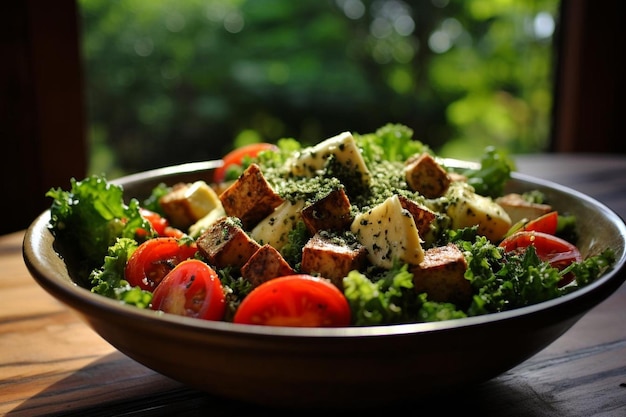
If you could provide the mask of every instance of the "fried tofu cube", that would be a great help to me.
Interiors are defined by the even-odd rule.
[[[241,267],[241,275],[255,286],[272,279],[283,276],[295,274],[294,269],[289,265],[278,251],[273,246],[266,244],[256,251],[245,264]]]
[[[352,218],[350,210],[351,206],[350,202],[344,190],[341,188],[333,191],[318,201],[304,208],[301,212],[302,219],[312,236],[320,230],[333,230],[335,231],[344,230],[350,225]]]
[[[171,191],[160,198],[159,203],[170,223],[177,228],[186,229],[193,224],[214,210],[222,210],[222,205],[216,192],[207,184],[203,181],[197,181],[193,183],[180,183],[173,186]]]
[[[462,309],[470,305],[472,297],[472,290],[470,282],[466,279],[464,275],[467,268],[467,263],[461,250],[455,244],[449,244],[445,246],[432,248],[424,251],[424,259],[419,265],[411,267],[410,271],[413,273],[413,279],[415,291],[419,293],[427,292],[429,300],[440,302],[448,302],[453,303]]]
[[[522,195],[515,193],[511,193],[504,196],[497,198],[496,201],[508,214],[513,224],[523,220],[532,220],[537,218],[552,211],[552,206],[545,204],[533,203],[525,200]]]
[[[218,268],[231,267],[240,269],[261,246],[249,237],[234,218],[227,217],[223,217],[208,228],[204,233],[200,235],[196,241],[199,251],[208,261],[211,264]]]
[[[319,275],[324,278],[329,279],[333,284],[339,288],[343,287],[342,280],[351,270],[360,270],[365,266],[367,258],[367,252],[364,246],[357,244],[350,245],[339,242],[323,237],[318,233],[311,238],[303,248],[301,267],[301,271],[312,275]]]
[[[433,157],[427,153],[423,153],[419,157],[410,159],[407,162],[404,170],[407,183],[410,189],[419,193],[428,198],[436,198],[442,196],[446,191],[451,181],[445,169],[437,163]]]
[[[221,202],[227,215],[241,219],[244,230],[248,230],[271,213],[278,206],[284,201],[273,189],[264,177],[258,165],[253,164],[248,167],[236,181],[218,196]]]
[[[431,224],[436,217],[436,214],[431,210],[415,202],[404,196],[398,195],[400,202],[402,207],[406,210],[412,215],[420,236],[425,236],[429,232]]]

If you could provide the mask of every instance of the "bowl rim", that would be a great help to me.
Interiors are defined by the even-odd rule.
[[[624,246],[616,258],[614,266],[595,281],[571,293],[543,302],[502,312],[436,322],[330,328],[307,328],[266,326],[202,320],[137,308],[94,293],[72,281],[69,276],[49,275],[53,262],[62,262],[62,255],[57,253],[52,246],[54,238],[48,226],[50,215],[49,208],[39,215],[26,230],[22,246],[23,257],[30,274],[44,289],[73,309],[87,315],[88,311],[93,310],[141,321],[159,320],[159,325],[203,332],[217,332],[234,336],[244,335],[262,337],[307,338],[352,338],[394,336],[440,332],[520,319],[548,311],[554,312],[555,320],[566,312],[567,317],[580,316],[601,302],[621,286],[626,279],[626,250]],[[584,201],[603,213],[617,229],[622,239],[626,239],[626,224],[620,215],[600,201],[571,188],[550,181],[512,171],[511,179],[553,189]],[[211,161],[195,162],[154,169],[121,177],[110,181],[121,186],[157,177],[165,178],[213,169],[222,165],[221,159]],[[52,250],[58,258],[44,256],[46,250]]]

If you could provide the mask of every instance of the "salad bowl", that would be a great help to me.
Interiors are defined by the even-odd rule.
[[[364,327],[326,328],[297,328],[258,326],[209,321],[158,313],[129,306],[90,292],[76,273],[71,248],[60,248],[48,226],[51,212],[44,211],[27,230],[23,245],[23,256],[30,273],[45,290],[77,312],[94,331],[128,357],[160,373],[197,389],[228,398],[262,405],[302,408],[353,408],[378,406],[405,400],[422,399],[443,391],[486,381],[516,366],[545,348],[566,332],[587,312],[612,294],[626,280],[626,225],[620,217],[600,202],[567,187],[514,172],[507,186],[506,192],[542,190],[557,210],[564,210],[576,216],[580,238],[578,245],[583,257],[596,254],[607,248],[614,249],[616,260],[614,266],[589,285],[556,299],[505,312],[438,322]],[[158,183],[172,185],[180,181],[211,180],[214,169],[220,166],[221,161],[208,161],[163,168],[132,175],[112,181],[123,186],[126,197],[145,198]]]

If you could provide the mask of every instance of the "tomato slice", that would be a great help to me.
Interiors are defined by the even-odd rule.
[[[215,169],[214,171],[213,182],[218,183],[223,182],[226,178],[226,174],[229,168],[233,165],[241,166],[245,157],[256,157],[261,151],[272,150],[276,150],[278,149],[276,145],[262,142],[263,143],[255,143],[246,145],[238,148],[228,153],[222,158],[223,162],[222,166]]]
[[[543,261],[551,263],[550,265],[561,270],[565,268],[574,262],[580,262],[582,259],[582,255],[576,246],[567,241],[553,235],[546,233],[534,231],[520,231],[504,239],[500,244],[507,252],[516,251],[523,251],[530,245],[534,246],[538,257]],[[570,273],[563,278],[559,284],[562,286],[570,282],[574,278]]]
[[[351,319],[351,312],[348,302],[340,290],[327,280],[304,274],[297,274],[277,278],[267,281],[252,290],[243,300],[237,310],[233,319],[235,323],[277,326],[306,327],[334,327],[349,326]]]
[[[141,216],[148,220],[158,236],[174,237],[179,238],[185,234],[180,230],[169,225],[169,221],[158,213],[152,211],[144,208],[140,208],[140,212]],[[137,232],[141,237],[143,230],[138,230]],[[147,235],[147,232],[142,234]]]
[[[552,211],[541,216],[528,222],[523,228],[523,230],[530,231],[534,231],[541,232],[553,235],[556,233],[558,224],[558,211]]]
[[[184,260],[194,257],[197,250],[195,243],[182,243],[179,239],[171,237],[158,237],[146,241],[140,245],[130,257],[125,267],[125,278],[131,286],[138,286],[143,289],[151,291],[155,289],[166,275],[178,264]]]
[[[199,259],[188,259],[178,264],[162,281],[154,291],[151,305],[151,309],[184,316],[208,320],[222,320],[226,309],[225,295],[218,274],[209,265]]]

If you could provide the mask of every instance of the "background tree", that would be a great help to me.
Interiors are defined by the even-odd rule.
[[[389,122],[405,123],[415,131],[415,137],[445,156],[474,158],[489,144],[520,153],[546,149],[548,141],[552,106],[553,36],[558,0],[491,1],[479,0],[437,0],[414,2],[395,0],[278,1],[226,0],[201,1],[153,0],[80,0],[83,28],[83,45],[90,118],[91,171],[114,176],[177,163],[217,158],[233,146],[233,141],[272,141],[285,136],[313,143],[344,130],[367,133]]]

